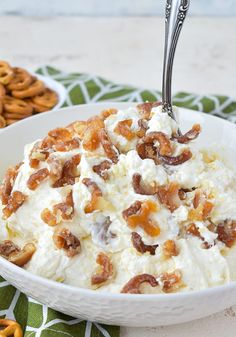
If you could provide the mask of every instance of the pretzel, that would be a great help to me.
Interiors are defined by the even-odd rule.
[[[6,126],[10,126],[10,125],[14,124],[20,120],[18,119],[11,119],[7,118],[6,121]]]
[[[48,88],[46,88],[45,91],[38,95],[32,98],[33,103],[37,104],[38,105],[43,106],[49,109],[50,109],[56,105],[58,101],[58,97],[56,93],[52,90]]]
[[[43,82],[39,80],[35,80],[27,89],[21,90],[14,90],[12,91],[12,95],[13,97],[22,99],[23,98],[32,97],[40,94],[45,90],[45,86]]]
[[[4,128],[7,124],[7,123],[4,117],[0,115],[0,128]]]
[[[31,116],[33,114],[24,114],[10,113],[6,113],[3,115],[6,120],[12,119],[18,121]]]
[[[27,71],[23,69],[18,67],[15,67],[13,68],[14,76],[7,86],[7,89],[11,91],[14,90],[23,90],[28,88],[32,82],[33,78],[32,77]]]
[[[6,90],[3,84],[0,83],[0,99],[4,97],[6,93]]]
[[[12,79],[14,75],[12,69],[8,63],[4,61],[0,61],[0,83],[4,85],[7,85]]]
[[[31,100],[33,99],[31,98],[27,98],[29,99],[25,99],[26,102],[32,106],[34,113],[40,113],[45,112],[49,110],[47,107],[37,104]]]
[[[17,99],[13,97],[7,96],[6,95],[3,99],[3,104],[4,110],[7,114],[9,119],[9,115],[11,114],[18,115],[31,115],[33,110],[31,106],[27,103],[20,99]],[[13,117],[12,117],[12,118],[16,119]]]
[[[5,328],[2,330],[0,330],[0,336],[3,337],[11,337],[9,336],[16,337],[23,337],[23,332],[21,327],[16,321],[5,319],[0,319],[0,326]]]

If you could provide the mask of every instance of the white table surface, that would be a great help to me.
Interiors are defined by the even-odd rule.
[[[163,37],[164,32],[163,19],[157,18],[89,18],[66,17],[44,18],[0,17],[0,59],[6,59],[14,65],[19,65],[34,69],[40,65],[47,64],[53,65],[67,71],[91,72],[121,83],[128,83],[143,87],[161,89]],[[236,68],[235,64],[236,52],[236,18],[189,18],[185,25],[177,53],[174,71],[174,91],[188,91],[202,94],[207,93],[215,93],[236,96]],[[154,328],[150,329],[122,328],[120,337],[236,337],[236,307],[223,312],[201,320],[176,326]]]

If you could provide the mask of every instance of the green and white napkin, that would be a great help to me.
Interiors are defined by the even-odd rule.
[[[119,337],[120,334],[119,327],[103,325],[73,318],[53,310],[37,302],[21,293],[0,277],[0,317],[5,317],[18,321],[24,329],[25,333],[24,337]],[[116,84],[97,76],[87,74],[75,73],[65,73],[48,66],[44,66],[36,71],[40,74],[50,77],[64,85],[67,91],[67,98],[64,105],[65,106],[102,101],[136,102],[161,100],[161,95],[160,91],[142,89],[131,86]],[[205,112],[236,122],[236,101],[229,97],[220,95],[199,95],[183,92],[179,92],[174,97],[174,104],[177,106]]]

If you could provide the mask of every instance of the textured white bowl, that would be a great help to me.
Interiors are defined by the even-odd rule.
[[[23,269],[19,268],[0,257],[0,274],[7,280],[23,292],[35,299],[57,310],[73,316],[108,324],[145,327],[180,323],[200,318],[220,311],[236,303],[236,282],[227,285],[199,291],[175,294],[147,295],[139,295],[99,293],[84,289],[77,288],[47,280],[29,273]],[[103,109],[110,107],[124,108],[131,105],[130,103],[101,103],[76,106],[46,113],[25,120],[0,131],[0,156],[1,160],[0,175],[4,172],[7,166],[22,159],[23,148],[25,144],[45,135],[47,131],[57,126],[63,126],[77,119],[86,119],[91,116],[98,113]],[[225,153],[227,157],[235,153],[236,143],[236,125],[218,118],[184,109],[180,109],[180,121],[183,131],[198,121],[202,125],[203,131],[198,143],[202,146],[214,144],[226,145],[227,149]]]

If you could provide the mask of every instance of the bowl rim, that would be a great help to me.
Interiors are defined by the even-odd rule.
[[[230,281],[229,283],[199,290],[192,290],[184,292],[152,294],[128,294],[104,292],[96,292],[95,290],[73,286],[68,284],[58,282],[32,273],[11,263],[4,258],[0,256],[0,267],[3,266],[16,276],[19,275],[29,280],[51,288],[57,288],[57,290],[67,291],[90,297],[105,298],[108,300],[113,300],[117,301],[126,299],[127,300],[143,302],[147,301],[171,301],[184,299],[201,297],[218,294],[222,292],[228,292],[232,289],[236,289],[236,281]],[[119,107],[130,106],[136,106],[139,102],[125,102],[103,101],[101,102],[89,103],[81,104],[59,108],[55,110],[51,110],[42,114],[38,114],[22,120],[4,129],[0,130],[0,134],[8,132],[9,129],[17,128],[19,125],[26,124],[32,119],[36,120],[41,118],[44,116],[53,114],[68,110],[86,107],[90,108],[104,106],[111,106],[111,105]],[[194,114],[200,114],[207,117],[207,119],[216,119],[231,127],[236,128],[235,124],[227,120],[214,115],[181,107],[180,110],[184,110],[186,112],[190,112]],[[17,283],[15,282],[15,286],[17,289]]]

